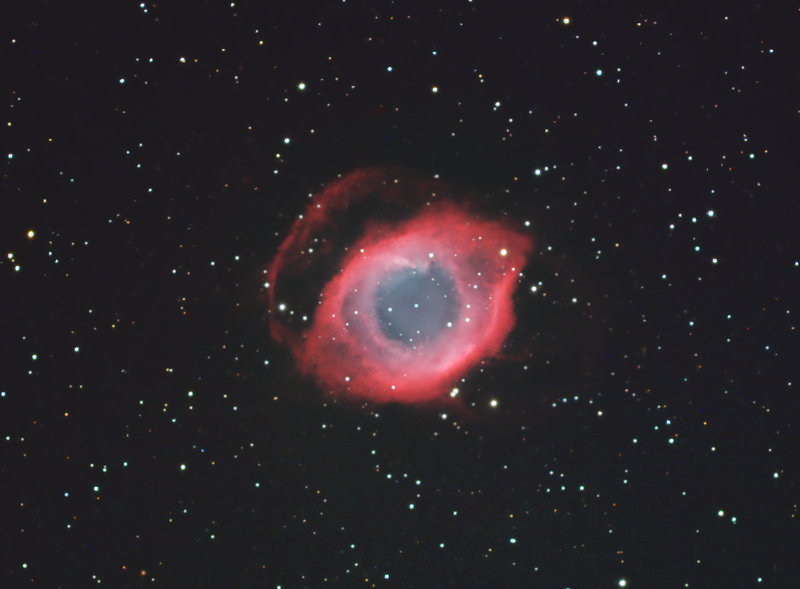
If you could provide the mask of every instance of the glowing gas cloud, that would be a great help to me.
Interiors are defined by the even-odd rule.
[[[301,372],[315,381],[326,392],[344,398],[382,402],[423,403],[448,395],[456,382],[481,361],[498,354],[515,323],[511,298],[533,246],[532,238],[506,218],[492,219],[481,216],[463,195],[455,195],[440,181],[424,181],[397,169],[375,168],[356,171],[328,185],[311,199],[304,214],[296,220],[268,270],[270,327],[273,338],[289,347]]]

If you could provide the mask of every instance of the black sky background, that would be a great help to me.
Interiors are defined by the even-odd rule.
[[[797,582],[797,388],[798,186],[798,11],[791,7],[746,3],[660,7],[608,3],[349,3],[201,3],[69,5],[38,1],[16,7],[4,43],[6,124],[2,238],[2,452],[3,587],[433,587],[792,587]],[[324,184],[363,166],[400,165],[472,192],[485,213],[527,222],[538,248],[514,296],[519,321],[502,360],[484,364],[459,383],[465,409],[363,405],[334,400],[295,372],[290,352],[270,340],[263,273],[295,219]]]

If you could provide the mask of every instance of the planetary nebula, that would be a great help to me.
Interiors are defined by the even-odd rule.
[[[312,378],[324,391],[343,398],[381,402],[424,403],[450,394],[456,381],[482,360],[498,355],[515,322],[511,298],[533,246],[532,239],[506,219],[489,219],[479,215],[464,195],[454,195],[439,181],[421,181],[404,171],[383,168],[357,171],[330,184],[311,199],[306,211],[297,219],[268,270],[270,326],[273,338],[289,347],[301,372]]]

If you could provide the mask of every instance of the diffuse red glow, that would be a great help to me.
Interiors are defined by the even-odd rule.
[[[511,298],[533,245],[530,236],[514,228],[510,222],[482,218],[468,207],[440,194],[446,190],[441,184],[407,179],[396,180],[391,171],[373,169],[354,173],[330,185],[313,199],[305,214],[297,220],[268,271],[271,283],[269,294],[271,335],[291,349],[301,372],[315,380],[325,391],[344,397],[382,402],[424,403],[449,394],[457,380],[484,359],[498,355],[515,322]],[[322,288],[311,318],[298,328],[282,318],[291,312],[291,287],[282,290],[286,306],[277,296],[284,278],[309,274],[307,282],[313,282],[322,265],[314,256],[329,264],[339,258]],[[402,221],[366,220],[360,227],[360,235],[335,237],[334,216],[348,215],[348,209],[364,199],[393,206],[401,205],[405,217]],[[407,297],[425,299],[432,312],[386,308],[385,296],[394,296],[401,306]],[[423,277],[387,292],[387,286],[412,275]],[[399,337],[391,330],[416,330],[423,336]],[[334,236],[320,239],[328,229]],[[387,315],[399,320],[387,323]]]

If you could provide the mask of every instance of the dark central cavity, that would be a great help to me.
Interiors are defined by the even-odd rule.
[[[412,346],[436,339],[456,323],[458,316],[458,308],[455,284],[450,274],[434,263],[427,268],[406,269],[382,279],[376,295],[376,312],[381,330],[386,337]]]

